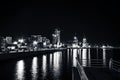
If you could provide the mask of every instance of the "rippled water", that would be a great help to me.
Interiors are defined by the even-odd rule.
[[[3,63],[1,63],[0,68],[0,80],[69,80],[73,79],[71,78],[72,72],[71,73],[72,68],[71,70],[72,67],[69,53],[68,53],[65,51],[58,51],[60,52],[55,52],[42,55],[41,55],[34,57],[28,57],[24,59],[20,60],[13,60]]]
[[[24,59],[11,60],[6,62],[0,63],[0,80],[72,80],[72,66],[75,67],[76,67],[77,63],[76,57],[80,57],[78,58],[83,59],[82,63],[81,61],[82,66],[86,66],[90,64],[88,63],[92,63],[87,61],[91,61],[91,59],[103,59],[103,63],[105,63],[104,59],[106,58],[108,59],[111,53],[111,51],[105,50],[100,50],[92,49],[88,50],[84,49],[83,50],[79,49],[71,49],[64,51],[60,51],[48,53],[43,54],[45,55],[40,55],[33,57],[27,57]],[[84,59],[88,59],[86,60],[84,61]],[[90,57],[89,55],[90,53]]]

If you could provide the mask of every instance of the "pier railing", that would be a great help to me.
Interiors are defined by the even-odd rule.
[[[106,60],[100,59],[90,59],[92,60],[84,59],[80,59],[80,62],[82,66],[89,67],[101,67],[99,68],[104,67],[102,68],[107,67],[109,66],[109,60],[107,58]]]
[[[83,67],[81,65],[78,59],[76,57],[77,61],[77,66],[76,67],[78,71],[79,75],[81,79],[82,80],[88,80],[88,77],[87,77]]]
[[[120,62],[115,60],[110,59],[109,65],[109,69],[119,72],[120,72]]]

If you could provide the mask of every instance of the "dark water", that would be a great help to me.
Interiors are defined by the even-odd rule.
[[[30,57],[25,59],[19,60],[14,60],[3,63],[0,64],[0,80],[70,80],[72,79],[71,75],[72,77],[72,73],[71,69],[72,71],[71,67],[72,69],[71,61],[69,53],[68,53],[65,51],[58,51],[60,52],[55,52],[42,55],[41,55],[34,57]]]
[[[0,80],[72,80],[72,66],[76,66],[77,64],[76,56],[82,59],[83,59],[82,64],[82,66],[86,66],[89,65],[89,61],[90,61],[91,66],[92,64],[92,59],[104,59],[104,58],[106,59],[105,62],[108,58],[108,60],[111,58],[116,59],[120,59],[120,50],[104,50],[100,49],[100,50],[95,49],[85,50],[87,49],[79,50],[76,49],[72,50],[61,51],[49,53],[46,54],[33,57],[26,57],[25,59],[19,60],[12,60],[5,62],[0,63]],[[88,55],[90,51],[90,57]],[[102,62],[102,64],[104,64],[104,60]],[[85,60],[84,62],[84,59],[87,59]],[[102,55],[105,54],[104,56]]]

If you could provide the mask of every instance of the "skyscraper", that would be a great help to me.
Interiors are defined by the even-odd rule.
[[[56,29],[55,28],[54,34],[52,34],[53,39],[52,43],[54,47],[59,47],[60,45],[60,30]]]
[[[12,44],[12,37],[6,37],[6,43],[8,44]]]

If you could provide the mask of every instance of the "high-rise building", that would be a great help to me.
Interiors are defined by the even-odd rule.
[[[42,42],[42,36],[40,35],[38,35],[38,42]]]
[[[73,43],[78,44],[78,39],[75,35],[74,38]]]
[[[52,34],[53,39],[52,43],[55,47],[59,47],[60,45],[60,30],[56,29],[55,30],[54,34]]]
[[[12,44],[12,37],[6,37],[6,43],[8,44]]]
[[[73,47],[78,47],[78,39],[75,35],[73,38],[72,48]]]

